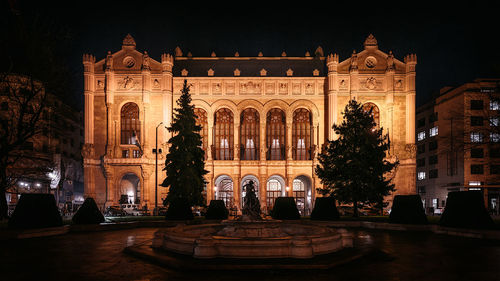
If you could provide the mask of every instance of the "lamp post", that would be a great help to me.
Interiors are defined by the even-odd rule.
[[[158,215],[158,195],[157,197],[158,191],[158,172],[157,168],[158,164],[158,127],[164,122],[160,122],[156,127],[156,134],[155,153],[155,202],[154,215]]]

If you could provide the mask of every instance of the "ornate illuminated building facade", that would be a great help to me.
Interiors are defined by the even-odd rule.
[[[244,191],[241,187],[251,179],[257,185],[256,191],[264,210],[271,208],[278,196],[294,196],[302,214],[310,213],[320,182],[313,170],[317,164],[316,156],[327,139],[336,138],[331,126],[342,119],[342,112],[349,99],[354,98],[372,111],[377,122],[390,137],[391,147],[389,158],[401,161],[398,169],[393,175],[398,194],[415,194],[415,79],[416,55],[408,55],[401,61],[379,49],[376,40],[371,34],[364,43],[364,50],[340,61],[337,54],[324,55],[320,46],[312,56],[308,53],[303,57],[289,57],[284,53],[277,57],[264,57],[261,52],[255,57],[242,57],[237,53],[231,57],[217,57],[215,53],[208,57],[194,57],[189,53],[185,55],[177,47],[173,55],[164,53],[159,61],[150,58],[146,52],[139,52],[132,37],[128,34],[123,41],[122,49],[96,62],[95,57],[87,54],[83,56],[84,71],[85,119],[84,174],[86,195],[94,197],[101,206],[116,205],[125,194],[127,199],[151,207],[155,201],[155,182],[161,183],[166,175],[163,170],[169,132],[164,128],[172,121],[172,110],[176,105],[184,80],[188,82],[199,123],[202,127],[203,148],[206,152],[205,168],[208,170],[206,192],[207,201],[221,198],[229,206],[241,207]],[[161,203],[167,192],[166,188],[158,187],[157,200]],[[156,166],[154,151],[157,142],[162,153]],[[155,166],[159,177],[155,179]]]

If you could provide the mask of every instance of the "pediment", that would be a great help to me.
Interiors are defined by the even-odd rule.
[[[162,67],[161,63],[148,56],[145,56],[145,53],[140,52],[134,49],[123,49],[112,54],[111,53],[112,63],[112,68],[114,71],[141,72],[144,63],[144,59],[148,57],[149,63],[149,67],[151,71],[157,73],[162,71]],[[104,72],[107,58],[105,58],[95,63],[95,72]]]
[[[384,52],[377,49],[373,50],[366,50],[366,49],[361,52],[356,54],[356,63],[359,73],[368,73],[372,72],[377,73],[381,73],[385,72],[388,68],[390,59],[389,54]],[[351,68],[351,57],[350,57],[339,63],[338,68],[338,73],[348,73]],[[405,64],[399,60],[393,57],[391,62],[393,63],[395,72],[405,72]]]

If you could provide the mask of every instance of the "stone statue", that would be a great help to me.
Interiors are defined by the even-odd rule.
[[[248,183],[243,186],[244,189],[246,193],[244,199],[242,212],[244,219],[255,220],[260,220],[261,218],[260,202],[256,196],[255,190],[254,183],[251,179]]]

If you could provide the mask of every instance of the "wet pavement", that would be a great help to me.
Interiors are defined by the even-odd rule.
[[[84,233],[75,233],[59,236],[4,241],[0,241],[0,280],[225,280],[261,281],[266,280],[305,280],[309,281],[322,280],[336,281],[353,280],[441,280],[479,280],[500,281],[500,241],[484,240],[443,235],[421,232],[378,231],[374,230],[353,230],[355,237],[355,245],[363,249],[371,249],[370,254],[354,262],[327,270],[303,270],[299,271],[283,270],[236,271],[183,272],[161,267],[123,253],[124,247],[150,240],[157,228],[138,228],[134,229]]]

